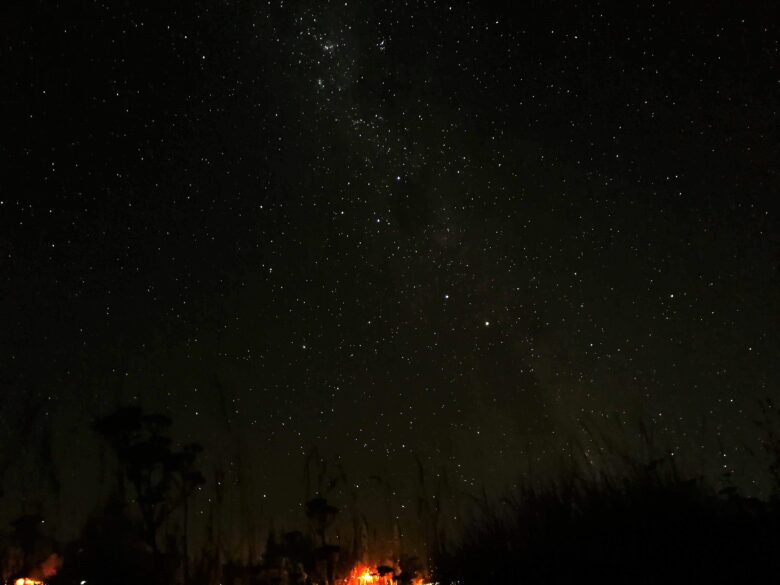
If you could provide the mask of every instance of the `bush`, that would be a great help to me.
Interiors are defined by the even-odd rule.
[[[741,496],[733,489],[718,494],[699,478],[681,478],[668,460],[641,467],[634,464],[624,477],[587,477],[573,472],[568,478],[538,489],[526,484],[496,505],[481,502],[476,514],[458,541],[433,559],[436,581],[466,585],[536,583],[657,583],[661,582],[728,583],[767,582],[764,577],[775,577],[780,569],[780,516],[776,505]]]

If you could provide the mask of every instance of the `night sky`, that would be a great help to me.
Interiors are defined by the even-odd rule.
[[[302,525],[304,458],[314,448],[348,477],[331,498],[343,506],[353,492],[380,517],[412,518],[418,459],[430,477],[447,477],[453,493],[500,492],[522,473],[542,477],[568,460],[593,456],[583,424],[616,435],[625,446],[639,445],[638,420],[692,469],[716,476],[725,469],[759,492],[764,479],[754,419],[757,400],[776,396],[780,379],[779,66],[780,32],[773,2],[670,2],[528,1],[497,5],[477,2],[261,1],[158,3],[15,1],[1,8],[0,275],[0,424],[4,435],[3,461],[11,461],[0,506],[8,517],[42,504],[59,532],[72,535],[107,488],[106,457],[88,423],[124,403],[171,415],[177,439],[200,441],[206,449],[201,466],[208,480],[193,512],[208,516],[218,479],[225,484],[221,515],[227,531],[251,516],[260,528]]]

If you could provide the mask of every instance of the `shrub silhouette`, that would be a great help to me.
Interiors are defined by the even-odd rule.
[[[479,584],[596,582],[601,583],[656,583],[660,582],[733,583],[763,582],[761,577],[779,574],[780,558],[776,553],[780,544],[780,516],[775,505],[740,496],[733,490],[719,495],[700,478],[682,478],[669,460],[655,460],[645,466],[635,466],[623,477],[587,477],[576,473],[538,489],[527,483],[496,505],[481,501],[478,512],[456,543],[434,557],[436,580],[444,583]]]

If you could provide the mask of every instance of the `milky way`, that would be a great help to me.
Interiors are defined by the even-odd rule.
[[[77,526],[106,484],[97,441],[86,426],[91,418],[126,402],[171,414],[178,438],[204,443],[207,484],[196,506],[205,519],[213,506],[215,477],[230,484],[221,513],[227,526],[250,514],[259,527],[301,522],[304,460],[314,448],[347,478],[331,496],[341,506],[354,496],[382,517],[412,518],[419,463],[430,478],[447,478],[453,495],[500,491],[523,473],[549,473],[571,458],[590,460],[597,450],[583,426],[617,434],[626,445],[639,444],[639,419],[652,428],[658,443],[706,474],[732,471],[757,489],[755,403],[776,393],[778,381],[777,69],[780,32],[756,8],[710,6],[704,11],[646,5],[533,2],[509,12],[472,3],[400,2],[191,2],[180,11],[150,10],[128,2],[92,3],[77,10],[40,3],[21,9],[3,8],[4,90],[0,233],[2,382],[9,399],[0,414],[12,445],[27,441],[26,455],[6,477],[8,513],[44,500],[65,532]],[[56,504],[43,496],[54,482],[61,488]]]

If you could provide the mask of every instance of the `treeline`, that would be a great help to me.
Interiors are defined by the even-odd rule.
[[[109,450],[113,460],[109,497],[97,506],[75,540],[62,544],[51,539],[43,515],[27,514],[15,519],[0,545],[3,581],[12,582],[21,576],[44,580],[51,585],[99,584],[268,585],[331,585],[361,566],[400,585],[426,578],[443,584],[603,582],[762,582],[780,570],[780,412],[766,401],[756,428],[761,435],[773,488],[769,496],[761,499],[742,494],[727,473],[718,485],[680,468],[675,452],[659,453],[647,429],[640,424],[644,456],[602,435],[599,461],[586,456],[572,459],[569,467],[547,482],[530,476],[501,499],[454,491],[443,472],[431,473],[416,459],[416,531],[424,547],[423,553],[403,548],[397,522],[383,527],[386,537],[380,543],[357,503],[357,492],[335,490],[352,484],[340,464],[330,464],[314,448],[304,462],[305,499],[302,508],[302,530],[270,531],[249,547],[257,554],[235,555],[225,548],[217,522],[207,521],[205,539],[191,543],[191,501],[207,481],[201,471],[201,447],[196,443],[178,444],[172,438],[170,417],[146,413],[136,407],[125,407],[93,421],[92,430]],[[469,499],[470,519],[457,529],[444,519],[463,512],[463,499]],[[380,477],[370,479],[387,492],[388,513],[394,490]],[[337,519],[351,534],[334,539]]]
[[[303,480],[306,496],[302,503],[302,530],[276,531],[272,527],[265,538],[247,530],[240,552],[227,545],[219,523],[220,501],[224,498],[225,478],[218,472],[210,486],[201,470],[201,447],[198,443],[177,444],[171,435],[172,420],[166,415],[145,413],[140,407],[124,407],[92,421],[91,430],[111,455],[108,497],[95,507],[76,539],[63,544],[53,540],[43,514],[24,514],[13,523],[0,545],[0,563],[4,583],[24,577],[44,581],[49,585],[102,584],[123,585],[127,584],[238,585],[282,583],[295,584],[333,584],[350,573],[355,566],[378,562],[386,573],[408,583],[424,573],[427,561],[401,551],[397,527],[385,538],[379,537],[357,504],[358,497],[340,464],[331,464],[314,448],[304,460]],[[206,488],[208,499],[205,533],[194,539],[192,523],[191,504],[197,491]],[[437,534],[437,506],[420,508],[424,534]],[[332,534],[337,517],[348,531],[335,541]],[[370,481],[390,495],[391,487],[376,475]],[[336,507],[335,500],[343,500],[346,486],[346,502]],[[420,467],[419,480],[423,483],[426,473]],[[382,546],[371,548],[380,539]]]

